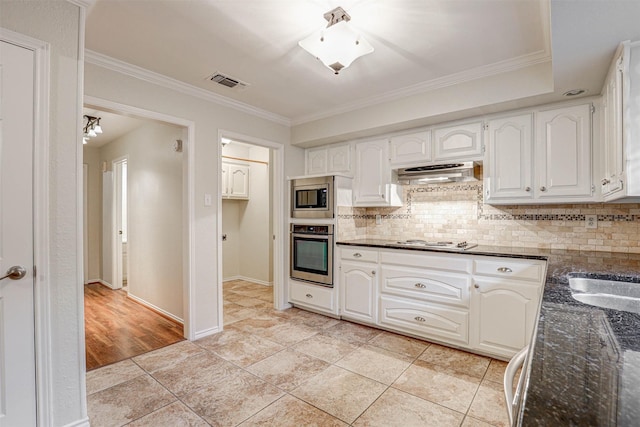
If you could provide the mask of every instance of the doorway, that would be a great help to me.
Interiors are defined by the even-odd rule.
[[[188,147],[191,130],[182,123],[173,123],[153,117],[141,117],[122,110],[91,105],[85,107],[85,115],[100,118],[102,135],[110,134],[110,141],[102,146],[92,146],[92,137],[84,147],[85,160],[89,170],[88,189],[90,214],[88,219],[89,249],[89,286],[85,286],[85,323],[87,331],[87,351],[91,351],[89,335],[90,329],[104,337],[114,335],[113,325],[118,325],[132,337],[142,337],[131,329],[151,312],[156,317],[155,321],[144,320],[144,326],[155,324],[155,329],[145,330],[144,334],[157,342],[158,348],[175,341],[174,330],[179,332],[178,339],[190,338],[190,301],[184,298],[190,291],[189,251],[183,250],[190,240],[189,233],[193,206],[188,201],[192,183],[188,169],[192,161]],[[117,355],[120,360],[155,349],[142,342],[133,343],[115,338],[114,347],[123,344]],[[107,297],[120,306],[120,310],[113,313],[91,308],[106,306],[99,302]],[[116,136],[119,120],[135,122]],[[164,330],[172,330],[171,337],[162,337]],[[92,315],[100,311],[100,320]]]
[[[221,131],[219,135],[220,195],[218,199],[219,213],[219,228],[221,235],[219,242],[219,277],[222,284],[219,289],[219,308],[220,324],[225,325],[245,318],[261,308],[287,308],[283,282],[283,243],[282,234],[285,218],[283,214],[283,145],[230,132]],[[243,179],[248,179],[247,192],[243,192]],[[229,252],[234,252],[235,261],[229,261]]]

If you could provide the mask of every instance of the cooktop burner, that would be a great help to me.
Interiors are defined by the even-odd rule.
[[[428,241],[417,239],[409,239],[411,240],[400,241],[389,244],[392,245],[404,246],[432,248],[441,248],[462,250],[466,250],[477,246],[477,244],[471,244],[465,241],[459,242],[458,243],[449,241]]]

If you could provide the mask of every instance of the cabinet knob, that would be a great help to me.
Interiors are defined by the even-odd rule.
[[[376,275],[376,271],[374,269],[371,273],[372,275]]]
[[[474,284],[474,288],[477,289],[481,288],[480,287],[478,284]]]
[[[357,258],[361,258],[362,256],[362,254],[360,253],[355,253],[354,252],[353,257]]]
[[[426,285],[422,283],[416,283],[413,285],[417,288],[423,289],[426,288]]]
[[[531,187],[527,186],[526,188],[525,186],[525,191],[528,192],[532,191],[531,190]]]
[[[545,186],[541,186],[543,187],[540,187],[540,191],[545,192],[547,191],[547,188]]]
[[[425,322],[426,320],[425,318],[418,316],[414,317],[415,320],[419,322]]]
[[[499,267],[501,268],[497,268],[497,271],[503,273],[511,273],[512,271],[513,270],[507,267]]]
[[[308,293],[306,295],[307,298],[313,298],[313,295]]]
[[[610,180],[605,178],[606,179],[602,179],[601,183],[603,184],[601,185],[606,185],[610,183]]]

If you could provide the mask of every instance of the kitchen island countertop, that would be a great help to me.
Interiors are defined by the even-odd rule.
[[[615,252],[588,252],[554,249],[550,250],[493,246],[479,246],[466,250],[394,246],[394,240],[360,239],[336,242],[340,246],[359,246],[389,249],[413,250],[517,258],[542,259],[547,260],[547,273],[540,313],[530,349],[523,397],[519,412],[516,416],[517,425],[534,426],[615,426],[640,425],[640,315],[624,311],[605,309],[581,303],[573,299],[569,288],[568,279],[577,276],[637,282],[640,287],[640,255]]]

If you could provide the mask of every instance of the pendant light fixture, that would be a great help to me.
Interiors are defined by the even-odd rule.
[[[338,7],[324,14],[324,18],[328,21],[326,28],[320,29],[298,43],[304,49],[319,60],[329,68],[337,75],[342,70],[350,66],[353,61],[362,56],[373,52],[374,48],[359,34],[350,26],[348,22],[351,18],[342,7]]]
[[[83,129],[84,134],[83,135],[83,144],[86,144],[91,137],[95,137],[99,134],[104,133],[99,123],[101,118],[93,116],[85,115],[82,117],[87,120],[87,122]]]

